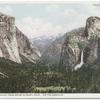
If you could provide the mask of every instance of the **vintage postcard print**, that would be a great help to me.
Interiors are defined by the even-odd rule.
[[[1,96],[7,95],[10,96],[28,96],[28,98],[35,98],[33,97],[41,98],[41,96],[44,98],[48,97],[53,98],[74,98],[76,94],[80,97],[76,97],[77,98],[83,98],[85,93],[89,96],[90,92],[96,94],[89,97],[95,97],[95,98],[100,97],[98,93],[100,93],[100,7],[99,3],[72,2],[58,3],[59,2],[53,3],[47,3],[45,2],[41,3],[27,2],[11,3],[8,2],[4,3],[0,3],[0,90]]]

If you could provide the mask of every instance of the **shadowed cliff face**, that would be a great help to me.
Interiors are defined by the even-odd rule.
[[[85,64],[89,64],[89,65],[93,63],[98,59],[99,59],[100,55],[100,37],[99,39],[100,33],[100,18],[96,17],[92,16],[94,17],[90,17],[87,19],[85,28],[79,28],[71,31],[67,33],[66,34],[66,35],[62,37],[57,40],[54,41],[48,48],[42,56],[41,59],[42,63],[44,61],[46,65],[50,66],[55,65],[59,66],[64,67],[67,69],[76,70],[76,69],[81,67]],[[56,47],[60,44],[60,48]],[[82,66],[79,66],[80,65]]]
[[[18,29],[16,28],[15,23],[15,18],[4,14],[0,13],[0,57],[2,57],[6,59],[9,59],[13,61],[18,63],[22,63],[23,61],[22,57],[30,61],[30,62],[34,62],[34,64],[39,57],[38,53],[37,52],[39,51],[37,51],[31,47],[31,45],[27,37],[22,34],[22,32]]]
[[[62,64],[60,65],[60,62],[64,62],[62,63],[66,62],[65,60],[67,59],[64,59],[66,54],[65,50],[63,49],[66,48],[67,45],[71,34],[74,36],[74,32],[76,35],[76,37],[80,35],[80,34],[84,32],[84,28],[79,28],[77,29],[76,29],[66,33],[64,36],[60,37],[51,43],[47,49],[45,51],[40,60],[40,62],[45,63],[46,66],[59,66],[59,65],[62,66]],[[73,59],[72,57],[71,59]],[[75,40],[76,42],[76,39]]]
[[[95,60],[99,58],[100,52],[99,54],[100,50],[100,41],[99,43],[100,39],[99,37],[100,35],[100,29],[99,31],[100,25],[100,18],[96,17],[89,17],[86,22],[86,26],[84,31],[83,32],[75,33],[67,35],[65,41],[63,45],[65,45],[62,48],[61,60],[60,61],[61,65],[66,67],[67,69],[69,68],[74,70],[77,65],[81,63],[81,56],[83,50],[83,60],[84,64],[92,64]],[[82,65],[81,66],[82,68]]]
[[[40,56],[40,51],[37,49],[32,47],[32,46],[28,38],[16,27],[16,35],[18,46],[19,53],[21,57],[22,62],[28,62],[26,61],[30,62],[28,61],[35,63],[36,63],[36,60],[38,60]],[[25,59],[26,59],[26,60],[25,61]]]

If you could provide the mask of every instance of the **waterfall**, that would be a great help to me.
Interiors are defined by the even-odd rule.
[[[81,68],[84,63],[83,58],[83,51],[82,49],[81,55],[81,59],[80,63],[75,66],[74,70],[76,70],[80,68]]]

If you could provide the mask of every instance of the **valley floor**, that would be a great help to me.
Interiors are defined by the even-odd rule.
[[[0,59],[0,72],[4,74],[0,74],[0,93],[100,93],[100,68],[94,70],[92,67],[88,67],[84,66],[81,68],[75,71],[67,71],[63,68],[55,66],[49,68],[49,70],[47,66],[38,66],[31,64],[18,64],[8,60],[2,59]],[[6,75],[7,77],[3,76]]]

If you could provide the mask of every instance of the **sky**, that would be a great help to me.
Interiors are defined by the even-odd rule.
[[[77,4],[72,3],[74,4],[69,3],[71,4],[0,4],[0,12],[7,14],[11,15],[9,16],[14,16],[16,20],[15,23],[18,28],[29,38],[36,38],[42,36],[50,37],[52,36],[56,37],[57,36],[62,35],[67,32],[73,29],[81,27],[84,27],[86,22],[86,19],[91,16],[96,16],[100,17],[100,6],[95,6],[92,4],[86,4],[88,3],[81,4],[83,3]]]

